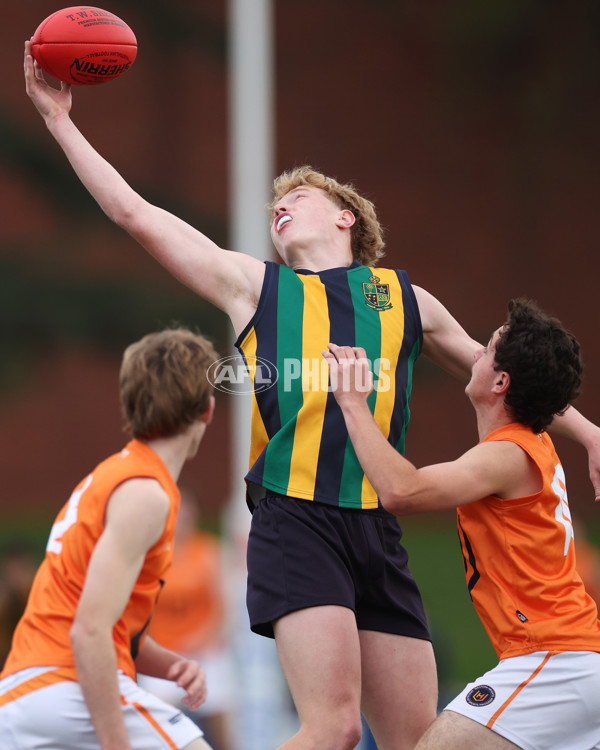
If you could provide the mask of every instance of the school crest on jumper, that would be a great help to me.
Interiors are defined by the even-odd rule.
[[[390,297],[390,285],[385,283],[381,283],[379,277],[375,276],[370,276],[368,282],[364,282],[362,285],[366,303],[369,307],[378,311],[384,311],[392,308]]]

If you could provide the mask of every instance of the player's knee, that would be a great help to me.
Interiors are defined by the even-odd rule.
[[[319,734],[321,743],[318,747],[325,747],[337,750],[353,750],[360,741],[362,734],[362,725],[360,713],[353,710],[338,710],[330,714],[326,726],[320,729]]]
[[[362,725],[360,717],[352,723],[346,726],[342,738],[342,744],[340,746],[349,750],[353,750],[360,741],[362,734]]]

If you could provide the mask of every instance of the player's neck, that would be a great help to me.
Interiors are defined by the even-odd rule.
[[[286,264],[294,270],[306,270],[314,272],[319,272],[334,268],[344,268],[350,266],[354,259],[351,252],[348,248],[338,248],[329,246],[327,247],[314,247],[310,249],[301,249],[290,252],[286,260]]]
[[[193,438],[187,431],[175,436],[164,438],[159,438],[147,441],[147,445],[160,457],[168,469],[175,482],[177,482],[185,463],[190,456],[190,448]]]
[[[515,421],[513,417],[507,412],[503,400],[492,407],[479,409],[475,407],[477,418],[477,424],[479,439],[481,441],[494,431],[502,427]]]

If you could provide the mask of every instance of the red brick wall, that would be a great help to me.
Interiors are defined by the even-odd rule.
[[[595,333],[599,235],[595,213],[599,183],[597,56],[582,9],[565,20],[551,8],[517,24],[501,12],[502,3],[477,5],[369,0],[310,0],[301,4],[276,1],[276,169],[307,162],[354,184],[375,201],[387,231],[389,265],[407,268],[412,280],[438,296],[472,334],[483,339],[502,321],[509,297],[527,294],[563,319],[583,343],[587,377],[579,406],[594,421],[600,420],[600,406],[595,386],[600,367]],[[195,208],[226,223],[228,206],[227,99],[225,1],[138,3],[117,0],[106,7],[129,21],[138,36],[139,56],[132,70],[118,82],[74,91],[73,118],[98,149],[144,194],[178,205],[185,218],[195,220]],[[2,505],[8,509],[58,504],[84,470],[121,442],[115,385],[118,356],[56,347],[42,358],[32,351],[30,368],[20,387],[0,394]],[[4,152],[0,186],[0,254],[24,257],[33,265],[63,247],[57,266],[85,278],[133,277],[173,288],[164,271],[126,236],[88,208],[78,218],[52,191],[52,177],[32,174]],[[407,452],[418,463],[447,459],[476,439],[474,420],[460,387],[427,365],[419,365]],[[52,161],[62,158],[24,94],[21,73],[22,41],[55,6],[32,0],[11,7],[9,22],[0,25],[0,52],[4,74],[0,115]],[[228,443],[228,421],[218,418],[195,475],[217,506],[227,501],[230,464],[222,447]],[[567,472],[571,501],[585,512],[593,505],[583,450],[559,441]],[[152,12],[163,4],[169,13]]]

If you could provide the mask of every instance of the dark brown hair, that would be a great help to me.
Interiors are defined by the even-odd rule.
[[[559,320],[543,313],[532,301],[524,299],[513,299],[508,306],[509,315],[507,322],[500,331],[495,353],[495,370],[509,373],[511,381],[505,399],[506,405],[515,420],[532,428],[536,433],[547,428],[555,415],[563,414],[569,405],[579,394],[583,370],[579,343],[571,333],[567,332]]]

